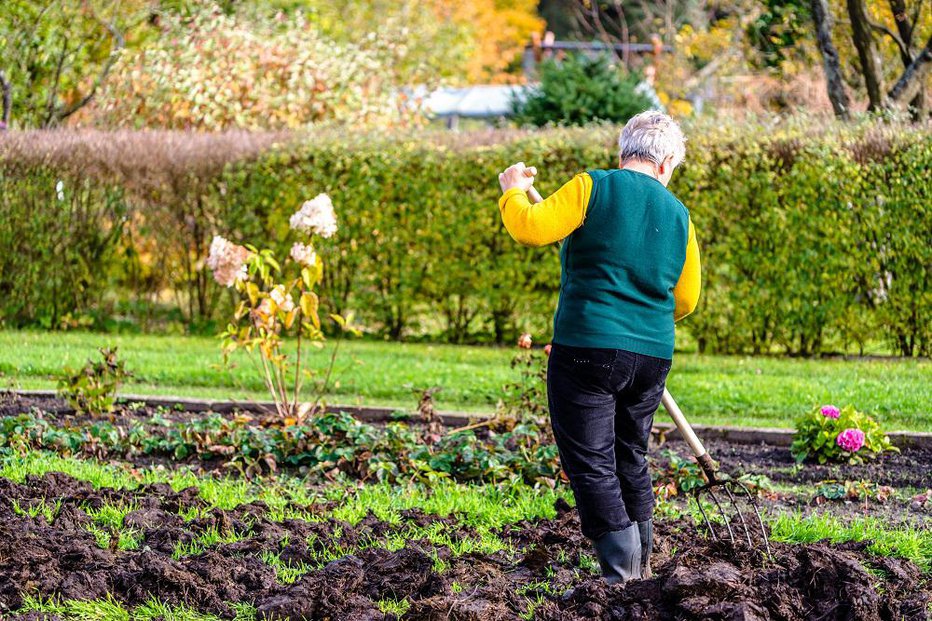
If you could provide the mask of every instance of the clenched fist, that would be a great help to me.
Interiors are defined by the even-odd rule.
[[[518,162],[508,168],[499,175],[499,180],[502,191],[503,192],[516,187],[526,192],[532,187],[537,171],[535,167],[526,167],[524,162]]]

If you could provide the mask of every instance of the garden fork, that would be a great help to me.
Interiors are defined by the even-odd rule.
[[[768,536],[757,504],[751,492],[740,481],[720,474],[716,463],[709,455],[670,393],[665,387],[661,402],[692,451],[707,483],[693,490],[694,498],[706,525],[713,539],[717,540],[722,539],[702,504],[703,497],[707,496],[722,518],[730,543],[734,545],[737,531],[739,538],[742,534],[750,547],[755,547],[752,541],[752,532],[758,531],[763,540],[767,555],[771,555]],[[724,492],[733,511],[731,516],[725,509],[716,494],[716,490]],[[744,499],[756,518],[746,518],[739,504],[739,499]],[[756,524],[748,525],[748,519]]]

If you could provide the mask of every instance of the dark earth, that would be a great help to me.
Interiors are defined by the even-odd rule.
[[[90,484],[56,472],[18,484],[0,478],[0,619],[51,619],[37,613],[16,615],[24,594],[96,600],[111,595],[132,607],[152,598],[232,619],[231,603],[248,602],[268,619],[392,619],[378,609],[378,600],[409,600],[407,619],[527,619],[528,601],[535,601],[534,618],[550,620],[598,619],[639,620],[922,620],[932,615],[931,578],[908,561],[871,554],[866,543],[791,545],[772,542],[772,558],[739,542],[735,547],[707,539],[690,521],[657,518],[653,578],[608,587],[581,562],[581,553],[591,554],[590,544],[580,535],[575,512],[560,500],[555,518],[509,525],[496,533],[518,552],[453,556],[448,547],[414,539],[398,550],[389,550],[388,538],[409,527],[439,526],[454,539],[478,535],[454,520],[407,510],[400,524],[390,524],[370,515],[354,526],[334,519],[271,521],[265,504],[257,502],[186,521],[178,512],[207,506],[194,488],[176,492],[162,483],[131,490],[94,489]],[[932,486],[932,449],[911,448],[862,465],[796,467],[788,448],[712,441],[706,447],[727,473],[764,474],[777,484],[814,484],[828,479],[866,480],[909,495]],[[823,508],[811,495],[761,491],[763,509],[798,510],[804,514],[826,510],[835,515],[866,515],[932,529],[932,501],[915,510],[904,499],[833,501]],[[85,511],[107,504],[136,504],[123,523],[140,535],[136,550],[103,549],[86,528],[92,521]],[[22,397],[8,392],[0,397],[0,417],[38,409],[48,418],[82,424],[59,399]],[[212,529],[240,540],[211,546],[203,552],[173,559],[174,547]],[[262,553],[276,553],[289,565],[314,567],[291,584],[278,583],[274,569],[262,560]],[[688,459],[685,443],[673,441],[651,448],[650,457],[656,469],[667,467],[670,451]],[[123,408],[114,422],[144,421],[155,412],[150,408]],[[56,508],[51,523],[22,513],[41,502]],[[316,562],[325,549],[338,547],[351,552],[325,565]],[[223,463],[190,462],[205,473],[222,469]],[[191,413],[159,411],[164,418],[190,419]],[[333,506],[293,507],[318,515]],[[440,574],[433,569],[438,556],[448,567]],[[153,460],[136,456],[136,465],[150,465]]]
[[[194,487],[176,492],[162,483],[133,490],[94,489],[90,484],[56,472],[17,484],[0,478],[0,618],[38,619],[37,615],[14,616],[25,592],[69,599],[98,599],[110,594],[129,605],[140,605],[153,596],[169,604],[185,603],[201,611],[232,618],[231,602],[251,602],[265,618],[354,620],[394,618],[378,611],[378,600],[407,598],[412,603],[405,619],[515,619],[527,609],[527,598],[543,597],[534,618],[558,620],[585,619],[847,620],[928,619],[932,592],[917,567],[906,561],[869,554],[863,544],[773,545],[772,561],[743,545],[736,548],[697,537],[694,526],[678,521],[658,521],[653,578],[611,587],[579,568],[580,551],[590,551],[579,531],[575,512],[560,500],[555,519],[507,525],[498,535],[514,544],[518,556],[469,554],[454,558],[446,547],[412,539],[401,550],[389,551],[378,546],[400,528],[440,523],[454,536],[475,536],[472,530],[447,519],[407,510],[398,526],[369,515],[355,526],[331,518],[314,523],[300,520],[270,521],[263,503],[250,503],[229,511],[214,509],[204,517],[185,522],[178,510],[205,506]],[[85,527],[91,520],[83,509],[132,502],[140,507],[125,517],[124,526],[138,529],[143,538],[137,551],[101,549]],[[356,549],[365,542],[366,547],[305,574],[289,585],[277,583],[274,570],[258,557],[264,551],[278,552],[286,562],[311,564],[326,544]],[[189,541],[209,528],[240,535],[240,542],[212,545],[206,552],[173,559],[175,543]],[[18,514],[13,503],[26,508],[44,500],[50,505],[62,501],[50,525],[41,514],[34,518]],[[444,573],[434,572],[433,552],[449,563]]]

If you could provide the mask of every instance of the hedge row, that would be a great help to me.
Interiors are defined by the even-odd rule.
[[[172,307],[189,327],[218,319],[230,303],[202,267],[212,233],[275,247],[284,236],[288,216],[306,199],[327,191],[336,205],[341,229],[322,251],[328,263],[323,298],[342,313],[353,309],[368,328],[393,339],[422,335],[453,341],[507,341],[526,329],[545,338],[556,299],[560,271],[555,248],[531,250],[517,246],[502,229],[497,208],[497,173],[507,164],[521,159],[540,168],[539,189],[548,193],[581,169],[614,166],[616,128],[379,136],[162,135],[103,136],[108,149],[56,149],[17,139],[0,140],[0,242],[19,249],[0,258],[0,312],[7,324],[60,325],[63,315],[104,317],[125,312],[127,302],[149,310],[155,302]],[[932,289],[928,280],[932,258],[932,128],[866,124],[854,126],[811,123],[690,128],[687,159],[670,186],[692,212],[704,261],[704,290],[698,311],[682,323],[704,351],[816,353],[884,342],[903,355],[928,355],[932,349]],[[101,143],[101,134],[68,139]],[[157,145],[167,139],[183,156]]]

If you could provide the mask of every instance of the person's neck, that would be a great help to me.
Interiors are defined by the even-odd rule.
[[[646,162],[642,160],[629,160],[622,165],[620,169],[627,170],[631,170],[645,174],[659,180],[656,165],[650,162]]]

